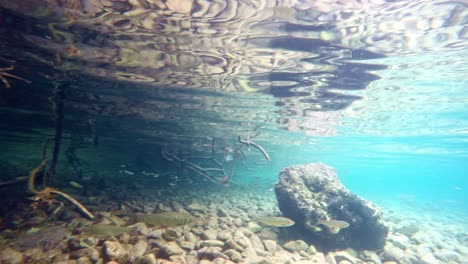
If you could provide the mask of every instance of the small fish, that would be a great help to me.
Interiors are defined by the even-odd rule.
[[[97,237],[109,236],[113,236],[121,234],[131,232],[132,228],[113,225],[107,224],[96,224],[88,226],[87,226],[83,228],[83,232]]]
[[[319,220],[317,223],[317,225],[321,225],[326,227],[331,234],[336,234],[342,229],[344,229],[350,226],[351,225],[347,222],[339,220],[329,219],[331,220]]]
[[[85,187],[82,187],[84,186],[74,181],[70,181],[69,183],[72,187],[76,188],[80,188],[80,189]]]
[[[119,172],[130,175],[134,175],[136,173],[126,170],[124,170]]]
[[[277,227],[288,227],[294,225],[295,223],[294,221],[290,219],[285,217],[267,216],[265,217],[261,217],[256,219],[256,221],[265,225]]]
[[[190,214],[181,212],[163,212],[161,213],[151,214],[135,215],[131,215],[129,223],[138,222],[142,222],[148,225],[160,227],[174,227],[178,226],[187,225],[195,222],[197,219]]]

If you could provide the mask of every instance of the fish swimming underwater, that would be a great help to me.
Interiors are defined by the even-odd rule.
[[[131,218],[127,224],[131,224],[137,222],[142,222],[149,225],[153,226],[162,227],[173,227],[191,224],[196,222],[197,219],[188,213],[180,212],[161,212],[163,213],[147,214],[137,214],[132,215]]]
[[[288,227],[294,225],[295,223],[294,221],[288,218],[284,217],[271,216],[268,216],[264,217],[260,217],[256,219],[255,220],[260,223],[265,225],[277,227]]]
[[[97,237],[110,236],[115,236],[123,233],[127,233],[131,231],[132,229],[133,228],[119,226],[108,224],[93,224],[95,225],[91,225],[84,227],[82,231],[87,234],[92,235]]]

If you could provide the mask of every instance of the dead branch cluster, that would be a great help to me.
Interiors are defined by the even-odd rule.
[[[9,66],[11,67],[4,68],[0,68],[0,79],[5,87],[8,89],[11,88],[11,85],[6,77],[8,77],[16,79],[21,80],[27,83],[31,83],[32,82],[28,80],[18,76],[12,74],[7,72],[8,71],[14,70],[14,66]]]
[[[270,157],[264,148],[251,140],[260,134],[252,136],[248,136],[244,138],[238,135],[237,142],[233,147],[225,146],[220,153],[216,145],[216,139],[208,137],[206,138],[211,141],[210,148],[210,155],[202,156],[188,155],[184,155],[175,151],[162,148],[161,154],[162,158],[204,178],[211,182],[218,184],[226,185],[231,182],[235,166],[239,164],[249,171],[254,171],[247,164],[248,157],[245,152],[246,147],[250,152],[250,147],[257,149],[263,156],[267,163],[271,161]]]
[[[59,201],[55,198],[58,196],[73,204],[86,216],[91,219],[94,218],[93,214],[83,205],[75,199],[69,195],[65,193],[54,188],[49,187],[45,186],[44,188],[40,190],[36,188],[36,179],[39,174],[43,172],[45,167],[47,163],[47,152],[48,140],[44,146],[43,157],[41,162],[37,167],[30,171],[30,174],[28,180],[28,190],[35,195],[32,199],[32,205],[35,209],[45,205],[58,205],[57,209],[53,212],[56,213],[64,206],[62,202]]]

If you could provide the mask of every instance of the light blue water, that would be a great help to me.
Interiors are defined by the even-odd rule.
[[[468,216],[468,135],[467,131],[468,115],[468,106],[464,92],[466,85],[464,81],[456,82],[432,82],[428,80],[423,82],[412,82],[412,91],[387,99],[380,97],[388,94],[366,95],[376,98],[377,102],[367,102],[369,109],[350,116],[345,110],[341,114],[340,125],[335,126],[336,136],[316,137],[300,135],[295,135],[302,143],[287,147],[287,142],[273,151],[275,169],[298,163],[322,162],[335,168],[342,182],[353,192],[380,205],[389,205],[400,207],[420,208],[436,214],[455,213]],[[274,172],[266,172],[274,180],[276,176]],[[403,111],[396,110],[394,105],[400,105]],[[389,85],[385,79],[379,86]],[[289,133],[292,143],[294,137]],[[414,97],[413,101],[407,99]]]

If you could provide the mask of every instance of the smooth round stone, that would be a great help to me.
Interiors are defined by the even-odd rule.
[[[200,247],[211,246],[219,247],[223,247],[224,246],[224,242],[223,242],[219,240],[205,240],[200,242]]]
[[[290,241],[284,244],[283,247],[290,251],[303,251],[307,250],[308,246],[309,245],[302,240],[296,240],[294,241]]]
[[[247,227],[251,232],[256,233],[260,232],[262,229],[262,227],[258,224],[255,222],[249,222],[247,225]]]

